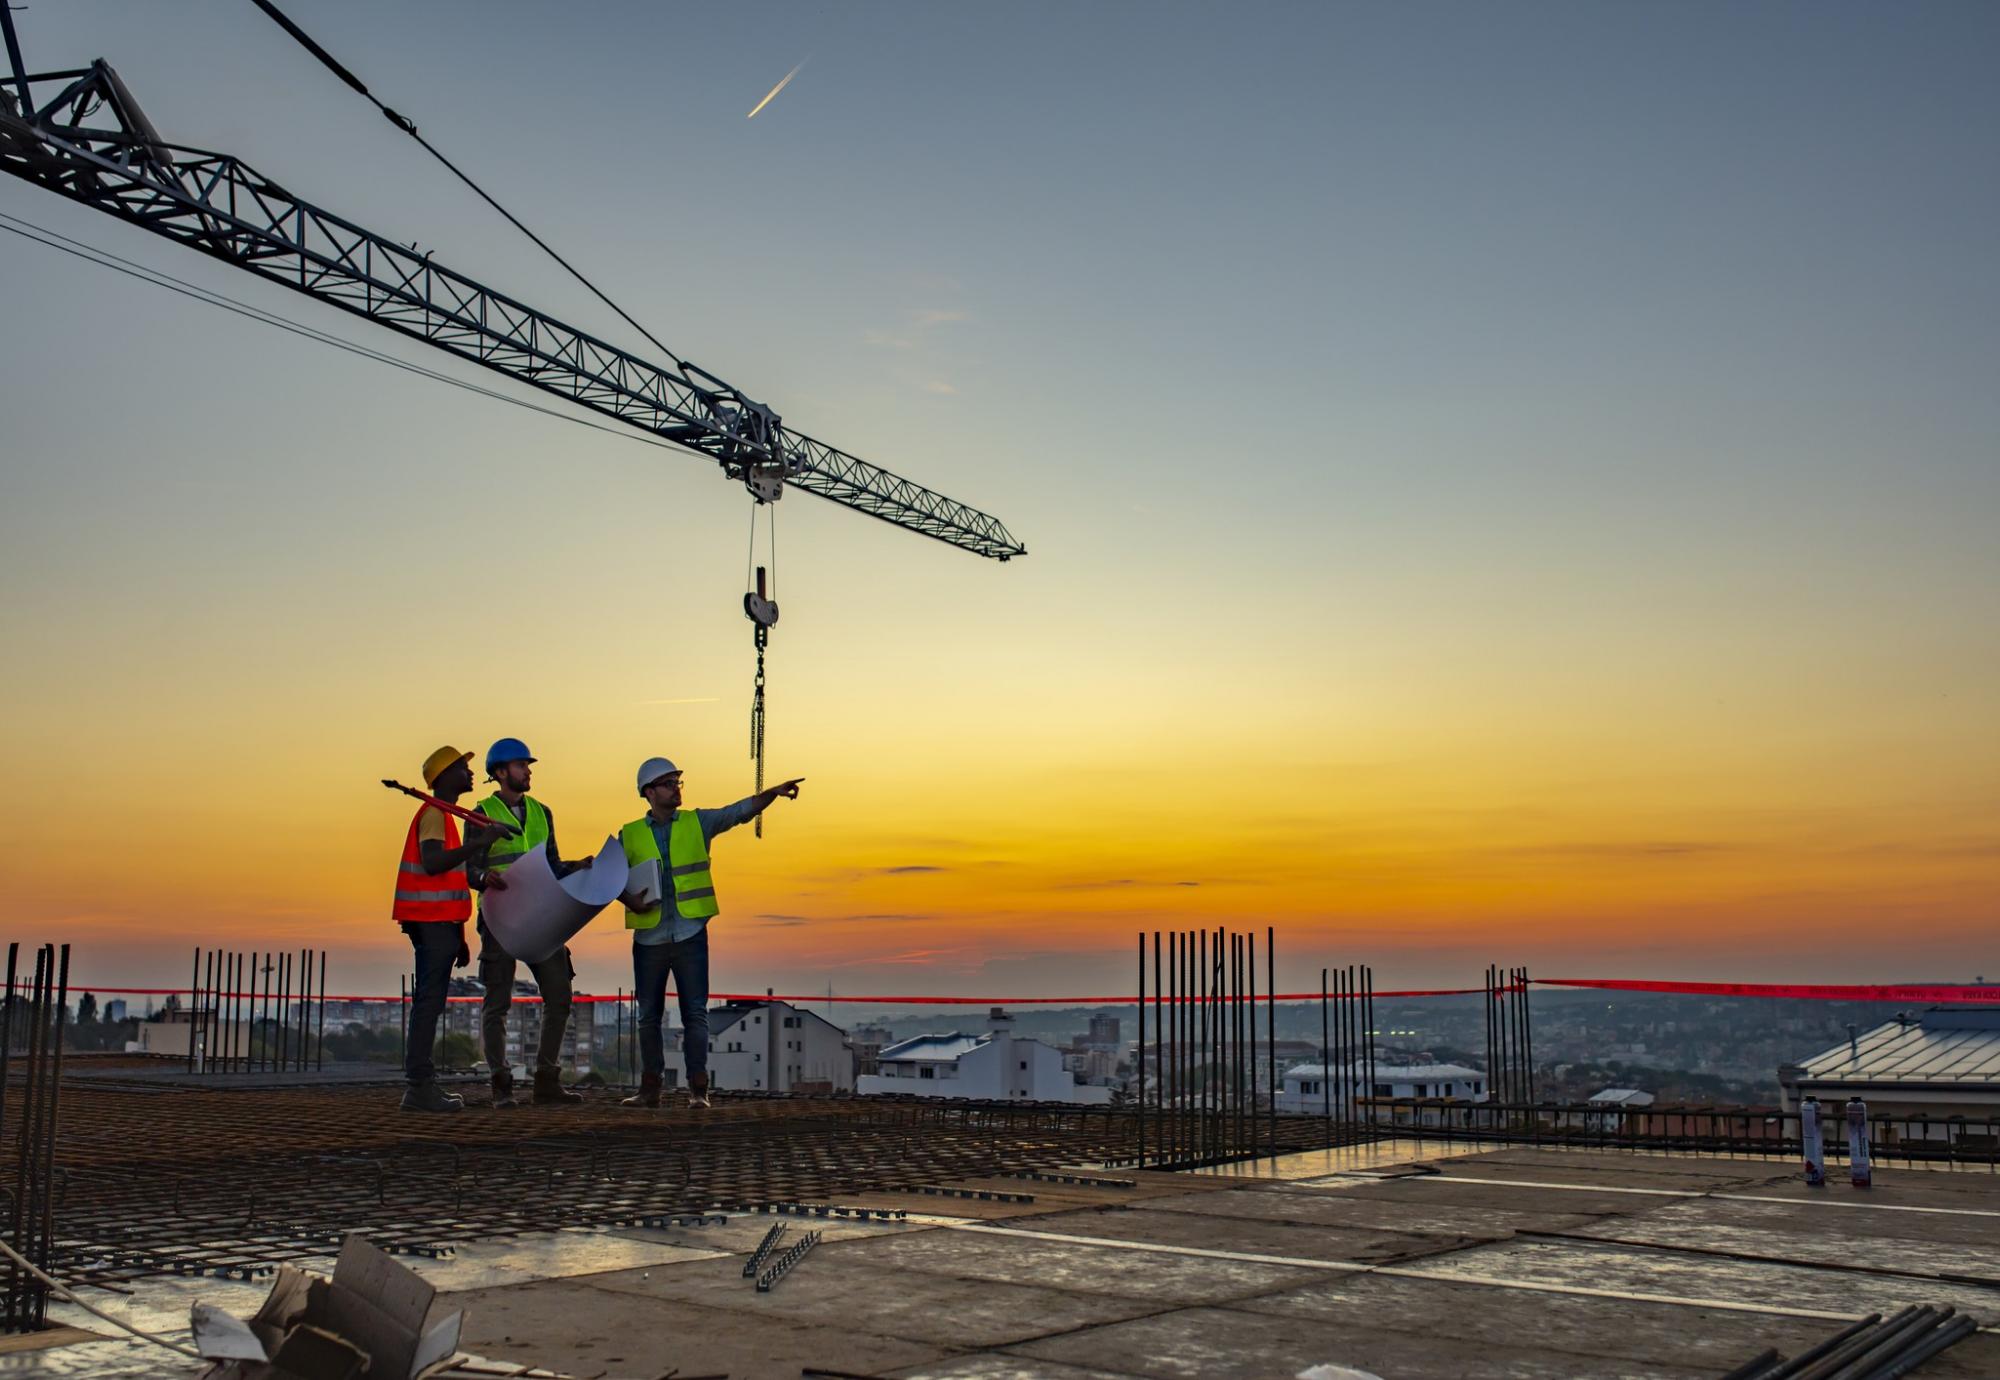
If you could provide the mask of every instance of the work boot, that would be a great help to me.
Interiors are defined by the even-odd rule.
[[[563,1087],[558,1070],[537,1070],[534,1076],[532,1100],[536,1105],[553,1104],[581,1104],[584,1100],[583,1096]]]
[[[491,1081],[493,1097],[491,1105],[497,1109],[516,1107],[518,1103],[513,1094],[513,1079],[510,1072],[494,1074]]]
[[[656,1073],[643,1073],[638,1092],[634,1095],[622,1099],[621,1106],[643,1108],[656,1108],[660,1105],[662,1089],[662,1076]]]
[[[404,1111],[433,1112],[453,1112],[462,1110],[464,1105],[462,1097],[444,1092],[434,1081],[408,1085],[401,1101],[400,1109]]]
[[[709,1083],[707,1073],[691,1075],[689,1089],[689,1106],[694,1107],[706,1108],[712,1105],[709,1094]]]

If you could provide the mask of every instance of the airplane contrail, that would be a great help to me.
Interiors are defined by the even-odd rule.
[[[771,102],[799,72],[807,62],[802,61],[796,66],[767,93],[747,115],[746,119],[753,118]]]

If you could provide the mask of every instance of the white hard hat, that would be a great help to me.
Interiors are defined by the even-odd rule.
[[[637,774],[637,787],[642,792],[650,784],[665,776],[679,774],[680,770],[672,761],[663,757],[654,757],[646,760],[639,768]]]

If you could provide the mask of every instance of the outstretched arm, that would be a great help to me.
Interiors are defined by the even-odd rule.
[[[803,778],[796,778],[778,784],[726,807],[698,810],[706,837],[711,838],[754,819],[779,798],[797,799]]]

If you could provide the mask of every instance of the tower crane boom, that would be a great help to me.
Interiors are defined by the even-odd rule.
[[[10,14],[7,23],[13,81],[0,77],[0,169],[245,270],[706,456],[766,502],[791,486],[979,555],[1005,561],[1026,551],[999,519],[786,426],[775,412],[704,369],[684,363],[664,367],[594,337],[291,193],[234,156],[165,144],[113,69],[100,59],[84,69],[29,76],[19,65]]]

